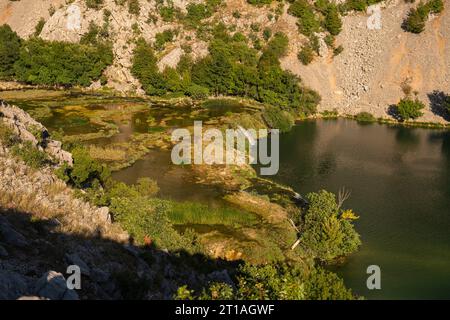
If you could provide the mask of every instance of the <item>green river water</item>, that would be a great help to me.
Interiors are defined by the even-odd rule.
[[[345,203],[345,207],[352,208],[360,217],[355,226],[361,235],[363,245],[360,251],[350,257],[343,266],[337,267],[336,271],[345,279],[346,284],[357,293],[371,299],[433,299],[450,298],[450,132],[446,131],[374,124],[362,125],[350,120],[320,120],[300,123],[290,132],[282,135],[280,142],[280,169],[274,180],[289,185],[302,194],[321,189],[326,189],[336,193],[343,185],[352,192],[350,199]],[[378,265],[381,269],[381,290],[368,290],[366,286],[366,268],[370,265]]]

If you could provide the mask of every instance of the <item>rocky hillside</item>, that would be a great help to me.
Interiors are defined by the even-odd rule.
[[[336,109],[342,114],[355,114],[361,111],[368,111],[377,116],[387,116],[388,107],[403,98],[402,85],[408,84],[413,91],[417,91],[421,100],[431,105],[434,90],[448,92],[450,88],[450,34],[450,4],[447,0],[444,12],[429,19],[425,31],[419,34],[407,33],[400,27],[411,5],[402,0],[388,0],[381,3],[381,28],[372,30],[367,27],[368,15],[361,13],[350,13],[344,17],[342,31],[336,38],[336,45],[343,45],[344,51],[337,56],[325,44],[321,34],[319,57],[305,67],[297,58],[297,54],[307,41],[306,37],[298,32],[297,19],[288,13],[288,4],[282,5],[277,2],[262,6],[251,5],[246,0],[227,0],[222,3],[206,21],[214,22],[221,21],[248,36],[256,34],[262,37],[262,27],[257,31],[255,26],[269,27],[273,33],[282,30],[289,38],[289,54],[282,59],[282,67],[300,76],[306,84],[321,94],[322,100],[319,111]],[[130,69],[134,38],[141,35],[148,41],[154,44],[156,34],[169,29],[177,29],[176,39],[165,47],[158,55],[160,70],[167,66],[176,66],[181,56],[188,48],[196,59],[207,54],[208,43],[204,41],[199,33],[176,20],[169,21],[161,17],[160,2],[139,0],[139,12],[131,13],[126,1],[104,0],[101,10],[87,7],[85,0],[66,1],[62,0],[45,1],[24,0],[18,1],[0,0],[0,24],[7,23],[25,39],[34,33],[41,17],[46,21],[38,36],[44,39],[77,42],[88,32],[91,22],[102,25],[106,9],[110,14],[108,25],[115,58],[114,64],[107,69],[108,86],[123,92],[140,90],[139,82],[131,75]],[[443,118],[433,113],[430,106],[420,121],[446,122]],[[173,2],[173,7],[181,12],[186,12],[186,6],[190,1],[178,0]]]
[[[381,13],[381,29],[367,30],[367,15],[352,14],[344,18],[343,30],[336,40],[343,45],[344,51],[333,59],[327,54],[311,65],[305,66],[295,61],[296,52],[294,50],[283,62],[283,66],[301,76],[310,87],[319,92],[322,97],[321,110],[330,110],[336,107],[341,113],[353,114],[363,111],[368,111],[378,117],[386,116],[388,107],[396,103],[403,97],[402,84],[406,83],[419,93],[419,97],[427,106],[432,103],[432,94],[434,90],[448,92],[450,88],[450,20],[450,1],[445,1],[447,6],[442,14],[431,18],[428,22],[425,31],[417,35],[405,32],[400,26],[410,7],[401,0],[392,0],[384,3]],[[446,122],[441,117],[437,116],[428,107],[420,121]]]

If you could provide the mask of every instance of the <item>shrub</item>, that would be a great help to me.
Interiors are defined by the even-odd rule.
[[[270,28],[265,28],[263,31],[263,37],[265,41],[268,41],[272,35],[272,32]]]
[[[17,157],[21,158],[27,165],[35,169],[41,168],[49,163],[49,159],[45,152],[39,150],[37,147],[33,146],[31,142],[27,141],[20,145],[16,143],[11,149],[12,154]]]
[[[356,115],[355,119],[359,122],[375,122],[376,120],[376,119],[371,113],[365,112],[360,112]]]
[[[254,5],[264,5],[272,3],[273,0],[247,0],[248,3]]]
[[[285,264],[276,264],[256,265],[244,264],[238,267],[236,274],[237,282],[232,285],[224,283],[213,283],[200,294],[196,296],[194,291],[187,288],[187,286],[183,286],[178,289],[175,299],[189,300],[196,299],[205,300],[218,299],[223,300],[232,299],[255,300],[350,300],[355,298],[350,290],[346,288],[342,280],[336,274],[319,267],[315,267],[307,271],[298,266],[283,263]]]
[[[431,0],[426,4],[430,12],[431,13],[436,14],[441,13],[444,9],[444,4],[443,0]]]
[[[411,8],[406,19],[405,20],[402,26],[404,30],[412,33],[416,33],[417,34],[422,32],[425,28],[425,23],[426,21],[422,16],[418,10],[414,8]]]
[[[163,21],[168,22],[173,21],[175,17],[176,11],[176,9],[172,6],[163,6],[159,7],[159,13]]]
[[[302,64],[307,65],[311,63],[313,61],[314,57],[314,51],[310,45],[308,44],[306,45],[304,45],[298,54],[298,58],[301,62]]]
[[[103,5],[104,1],[105,0],[85,0],[86,5],[88,8],[97,9],[98,9]]]
[[[397,112],[401,119],[401,120],[405,121],[403,120],[415,119],[423,115],[423,113],[421,110],[426,106],[421,101],[416,98],[415,101],[407,97],[400,100],[396,107]]]
[[[189,25],[194,26],[195,26],[203,19],[210,17],[212,14],[212,10],[209,9],[206,5],[202,4],[191,3],[185,8],[187,9],[187,13],[185,18]]]
[[[265,108],[263,112],[263,117],[265,121],[269,127],[274,129],[278,129],[282,132],[286,132],[290,130],[294,124],[294,119],[292,115],[286,111],[280,110],[279,108],[272,106]]]
[[[437,14],[442,12],[444,8],[444,4],[442,0],[431,0],[426,3],[421,2],[416,8],[411,8],[406,19],[403,21],[402,28],[406,31],[418,34],[424,30],[426,21],[427,21],[430,13]]]
[[[128,10],[130,14],[137,15],[137,17],[140,13],[140,7],[139,0],[129,0],[128,3]]]
[[[18,35],[7,25],[2,25],[0,28],[0,78],[8,78],[14,76],[14,63],[20,58],[19,53],[21,41]]]
[[[98,186],[105,186],[110,177],[110,170],[105,166],[100,164],[91,158],[87,150],[83,147],[76,147],[72,150],[73,160],[73,167],[71,167],[66,164],[62,166],[56,171],[56,175],[65,182],[72,184],[78,188],[90,188]]]
[[[189,86],[186,91],[186,94],[194,99],[204,99],[208,97],[210,93],[208,88],[195,84],[193,84]]]
[[[273,265],[254,266],[249,264],[244,264],[239,270],[237,287],[238,287],[237,297],[240,299],[253,300],[273,300],[277,299],[286,300],[301,300],[305,298],[305,293],[301,270],[297,268],[284,265],[277,266]]]
[[[335,273],[317,267],[313,269],[307,278],[305,282],[305,291],[306,295],[305,298],[309,300],[350,300],[355,299],[350,289],[347,289],[344,284],[343,280],[338,277]]]
[[[351,10],[358,11],[365,11],[367,7],[367,0],[347,0],[344,5],[345,11],[353,11]]]
[[[341,45],[339,45],[339,46],[333,49],[333,55],[336,56],[343,52],[344,51],[344,47]]]
[[[42,31],[43,28],[46,22],[44,18],[41,18],[38,22],[36,26],[35,25],[35,30],[33,35],[36,37],[38,37]]]
[[[164,30],[163,32],[155,34],[155,49],[157,50],[161,50],[164,48],[165,44],[172,41],[175,35],[173,31],[173,30],[168,29],[170,30]]]
[[[181,235],[174,229],[168,217],[168,211],[170,207],[170,202],[158,199],[149,199],[145,197],[137,196],[139,197],[116,197],[112,198],[110,208],[114,218],[117,221],[127,230],[134,239],[137,244],[144,244],[145,239],[151,240],[152,245],[173,251],[178,250],[184,250],[190,253],[194,253],[201,252],[202,248],[195,236],[191,234]]]
[[[298,18],[298,25],[300,32],[308,36],[315,32],[319,31],[320,27],[320,23],[315,14],[312,6],[305,0],[297,0],[291,4],[288,10],[290,14]]]
[[[330,32],[330,34],[335,36],[339,34],[341,32],[342,28],[342,22],[340,17],[336,6],[334,5],[330,5],[326,11],[325,20],[324,24],[326,29]]]
[[[335,37],[331,35],[327,35],[324,37],[324,41],[329,48],[330,48],[334,47],[335,39]]]
[[[0,118],[0,140],[6,147],[10,147],[20,142],[18,138],[10,128],[5,125],[1,122],[1,116]]]

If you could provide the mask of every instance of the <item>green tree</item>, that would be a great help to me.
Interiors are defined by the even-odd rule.
[[[19,53],[21,41],[18,35],[14,32],[12,30],[9,25],[2,25],[0,28],[0,78],[11,78],[14,74],[14,64],[19,58]]]
[[[191,300],[195,299],[206,300],[213,300],[217,299],[224,300],[234,299],[245,300],[350,300],[355,298],[351,291],[346,288],[342,280],[335,274],[318,267],[310,267],[310,270],[301,268],[297,265],[293,265],[284,263],[278,264],[254,265],[248,264],[244,264],[238,267],[236,271],[236,280],[234,284],[226,283],[214,283],[197,295],[194,290],[189,290],[186,285],[179,288],[175,297],[176,299],[185,300]]]
[[[426,106],[421,101],[416,98],[414,100],[408,97],[402,98],[396,107],[398,114],[403,121],[411,119],[415,119],[423,115],[423,113],[421,110]]]
[[[305,285],[306,299],[311,300],[351,300],[355,298],[351,290],[346,288],[342,279],[339,278],[335,273],[316,267],[311,272],[305,281]]]
[[[157,59],[152,48],[144,39],[140,39],[137,43],[133,55],[131,72],[141,83],[145,92],[150,95],[161,95],[165,93],[165,82],[163,77],[158,71],[157,63]]]
[[[303,247],[311,252],[313,256],[325,262],[329,262],[339,257],[344,256],[356,251],[361,242],[358,234],[355,230],[351,219],[347,219],[349,215],[343,214],[347,211],[342,211],[336,200],[336,196],[332,193],[323,190],[317,193],[311,193],[307,195],[309,202],[309,206],[305,213],[304,218],[303,232],[300,239]]]

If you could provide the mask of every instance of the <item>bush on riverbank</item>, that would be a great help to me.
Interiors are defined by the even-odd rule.
[[[286,132],[290,131],[294,124],[294,118],[289,112],[281,110],[275,107],[269,106],[264,109],[263,113],[263,117],[268,126],[273,129],[278,129],[282,132]]]
[[[371,113],[367,112],[359,112],[355,117],[356,121],[361,122],[376,122],[377,120]]]
[[[302,228],[303,232],[300,239],[302,247],[306,250],[312,253],[313,256],[324,262],[331,262],[339,257],[346,256],[356,251],[361,243],[358,233],[355,230],[351,219],[349,219],[337,202],[335,194],[323,190],[317,193],[311,193],[307,195],[309,205],[304,215],[304,220]]]
[[[416,98],[414,100],[408,97],[404,97],[406,98],[401,99],[399,103],[396,106],[396,110],[401,120],[404,121],[412,119],[415,119],[423,115],[423,113],[421,110],[425,108],[425,104]]]

